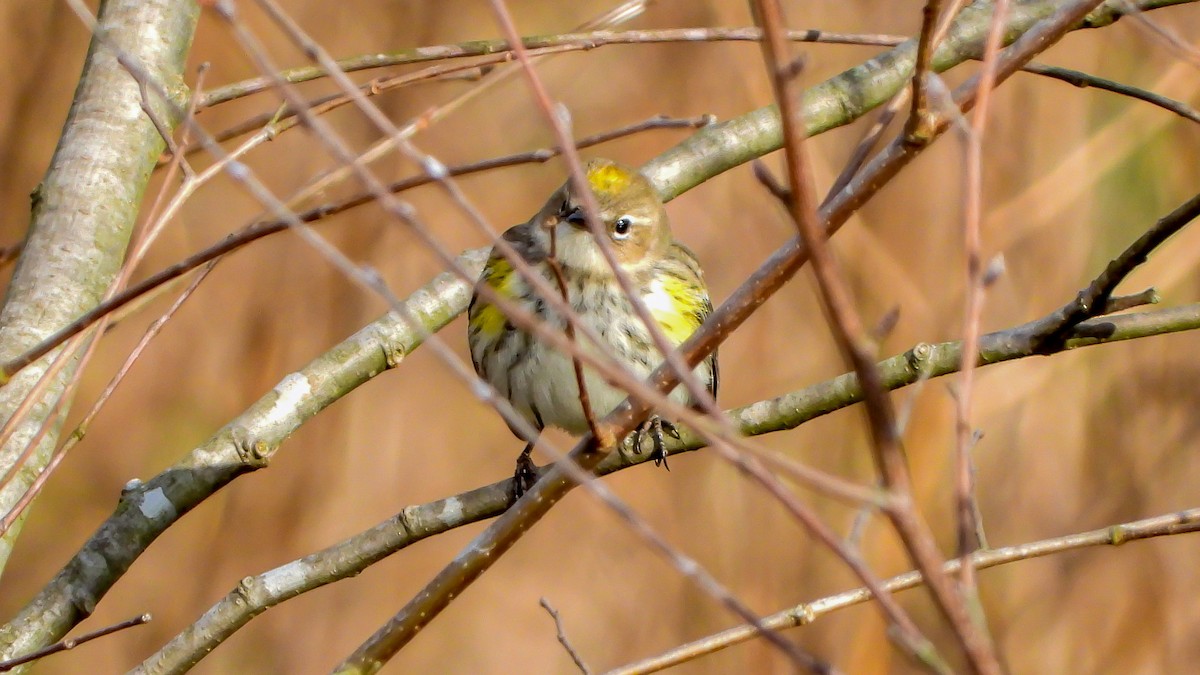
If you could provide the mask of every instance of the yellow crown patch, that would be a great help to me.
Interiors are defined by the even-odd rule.
[[[595,193],[613,195],[625,191],[630,185],[634,178],[629,171],[617,165],[610,163],[602,163],[588,168],[587,179],[590,186]]]

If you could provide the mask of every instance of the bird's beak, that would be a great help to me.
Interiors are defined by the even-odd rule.
[[[586,217],[581,209],[576,208],[576,209],[567,214],[559,216],[560,220],[567,222],[570,225],[579,230],[584,231],[588,230]]]

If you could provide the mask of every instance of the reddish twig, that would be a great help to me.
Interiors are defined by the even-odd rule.
[[[922,22],[917,44],[917,50],[911,88],[911,111],[906,123],[905,134],[914,137],[925,135],[928,131],[932,119],[930,112],[925,81],[932,72],[931,61],[938,42],[938,18],[943,0],[926,0],[922,12]]]
[[[761,32],[756,28],[731,28],[705,27],[633,31],[587,30],[588,25],[597,25],[599,18],[579,27],[580,32],[557,35],[521,38],[520,43],[528,51],[548,49],[578,51],[620,44],[654,44],[658,43],[738,41],[755,42],[761,40]],[[474,40],[466,43],[423,47],[392,53],[375,53],[336,60],[335,65],[342,72],[352,72],[383,67],[414,64],[456,58],[484,56],[501,53],[511,53],[510,40]],[[278,81],[295,84],[326,77],[328,73],[321,67],[302,67],[283,71],[273,76],[261,76],[211,90],[199,105],[203,109],[270,89]],[[800,42],[871,46],[894,46],[906,38],[897,35],[840,33],[815,29],[788,31],[788,39]],[[623,21],[626,17],[614,17]]]
[[[970,556],[969,563],[979,570],[1093,546],[1118,546],[1134,541],[1200,531],[1200,509],[1194,508],[1081,533],[977,552]],[[755,632],[744,627],[736,627],[677,647],[662,654],[611,670],[607,675],[646,675],[688,662],[758,637]],[[779,630],[809,625],[821,617],[834,611],[869,601],[873,597],[869,589],[861,588],[816,600],[766,617],[768,624]],[[883,584],[889,592],[915,588],[923,583],[921,572],[913,571],[887,579]],[[943,573],[949,575],[960,571],[961,560],[949,560],[944,566]]]
[[[276,218],[255,223],[226,237],[219,242],[179,262],[156,273],[101,302],[24,354],[0,366],[0,382],[6,381],[22,368],[35,361],[100,319],[168,282],[259,239],[288,229],[289,223],[287,218]],[[683,119],[676,119],[657,116],[648,120],[583,138],[578,143],[578,147],[588,147],[647,130],[663,128],[695,128],[712,122],[711,116]],[[449,176],[457,176],[527,163],[545,162],[561,153],[560,148],[545,148],[446,168]],[[300,223],[313,223],[373,201],[378,197],[372,192],[364,192],[341,201],[320,205],[294,215]],[[386,191],[393,194],[434,182],[434,178],[424,174],[387,185]]]
[[[855,310],[847,287],[827,245],[827,231],[818,218],[813,182],[803,149],[804,129],[801,112],[791,91],[792,82],[783,69],[787,65],[786,44],[780,33],[784,22],[779,0],[755,0],[767,39],[762,43],[781,117],[790,197],[786,205],[807,249],[834,335],[843,354],[850,362],[862,385],[875,453],[874,458],[883,483],[895,501],[885,509],[918,569],[930,574],[929,585],[935,601],[951,624],[976,672],[999,673],[999,667],[989,642],[974,629],[965,606],[944,578],[935,573],[942,563],[932,536],[913,506],[911,484],[895,421],[895,414],[875,363],[874,349]],[[901,640],[912,653],[928,657],[925,661],[933,667],[946,668],[935,655],[932,645],[903,614],[894,609],[889,616],[902,631]]]
[[[28,654],[17,658],[0,661],[0,672],[6,672],[20,666],[59,652],[70,650],[93,640],[133,627],[145,624],[152,620],[151,614],[145,613],[133,618],[78,637],[59,641]]]
[[[975,354],[978,350],[984,291],[984,266],[980,230],[982,207],[983,142],[991,93],[995,83],[995,70],[1009,5],[1008,0],[997,0],[993,6],[992,22],[985,43],[982,67],[978,80],[976,103],[965,145],[963,244],[966,263],[966,303],[963,322],[964,354]],[[974,474],[971,454],[973,429],[971,423],[976,359],[966,359],[963,364],[956,396],[956,412],[955,435],[956,440],[955,505],[957,524],[957,554],[963,561],[960,570],[960,583],[966,596],[974,602],[978,602],[974,568],[967,563],[969,554],[980,545],[977,536],[981,526],[976,516],[978,510],[975,500]]]

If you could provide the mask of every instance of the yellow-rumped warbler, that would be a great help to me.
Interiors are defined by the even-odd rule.
[[[586,166],[586,179],[599,207],[598,217],[621,267],[667,339],[677,347],[695,331],[713,310],[699,264],[691,251],[672,238],[664,206],[648,180],[634,169],[607,160],[594,160]],[[599,347],[579,334],[579,348],[597,354],[608,352],[642,380],[664,361],[644,323],[633,309],[586,223],[582,202],[568,180],[533,218],[504,232],[503,237],[554,290],[560,287],[548,261],[551,229],[555,230],[555,255],[565,279],[570,306],[601,340]],[[476,292],[469,308],[468,340],[475,371],[510,401],[515,410],[539,432],[549,424],[580,436],[589,430],[582,408],[572,358],[516,326],[496,307]],[[498,249],[494,249],[477,283],[522,306],[556,330],[565,331],[565,324]],[[584,380],[594,417],[600,420],[629,395],[585,365]],[[640,451],[642,433],[650,431],[655,443],[655,460],[665,462],[663,429],[677,437],[673,424],[654,415],[633,434],[634,450]],[[509,425],[515,435],[529,443],[517,460],[514,492],[519,496],[537,476],[529,455],[536,437],[528,438]],[[719,384],[716,353],[697,366],[695,376],[715,396]],[[697,403],[682,385],[672,392],[671,399],[693,407]]]

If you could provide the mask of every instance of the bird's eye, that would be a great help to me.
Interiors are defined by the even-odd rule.
[[[621,217],[614,223],[613,227],[614,237],[622,239],[627,237],[632,227],[632,219],[628,217]]]

